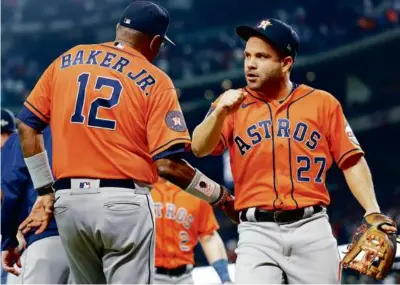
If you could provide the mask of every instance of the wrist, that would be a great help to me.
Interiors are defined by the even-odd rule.
[[[365,208],[365,212],[364,217],[370,214],[375,213],[381,213],[380,209],[378,205],[372,205],[374,206],[367,207]]]
[[[220,259],[211,264],[219,276],[222,283],[231,281],[228,269],[228,261],[225,259]]]
[[[46,186],[53,182],[53,178],[52,173],[47,155],[47,150],[30,157],[24,158],[25,163],[27,167],[33,183],[35,190]]]
[[[40,196],[48,195],[49,194],[53,194],[54,192],[52,188],[52,185],[50,184],[48,185],[47,185],[37,189],[36,192],[37,190],[37,195]]]
[[[195,169],[195,174],[190,184],[184,191],[210,203],[214,203],[220,199],[221,192],[222,190],[220,185],[202,173],[197,169]]]
[[[227,117],[228,113],[228,109],[223,107],[218,107],[218,105],[213,114],[215,116],[219,119],[225,119]]]

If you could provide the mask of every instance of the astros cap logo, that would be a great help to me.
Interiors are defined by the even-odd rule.
[[[265,30],[268,26],[272,26],[272,22],[271,24],[270,20],[263,20],[257,27],[257,28],[261,28]]]

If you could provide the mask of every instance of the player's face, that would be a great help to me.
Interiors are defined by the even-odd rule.
[[[277,82],[283,77],[283,66],[281,58],[271,44],[260,38],[256,37],[251,37],[248,41],[244,53],[244,63],[245,75],[248,86],[253,90],[259,90],[263,89],[263,86]]]

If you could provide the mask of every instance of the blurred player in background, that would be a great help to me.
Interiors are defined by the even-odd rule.
[[[22,246],[20,242],[16,239],[19,223],[28,216],[30,210],[36,200],[37,195],[27,168],[25,163],[19,141],[18,134],[13,134],[4,146],[9,148],[8,161],[1,178],[1,186],[4,194],[1,212],[2,248],[2,264],[5,270],[10,273],[19,277],[16,282],[22,284],[68,284],[69,270],[67,258],[59,236],[55,219],[53,218],[48,227],[42,234],[35,235],[34,229],[24,235],[26,244]],[[50,166],[51,164],[51,135],[50,128],[44,129],[44,144],[49,156]],[[15,266],[22,267],[20,272]],[[18,235],[22,235],[19,231]]]
[[[116,38],[114,42],[75,46],[55,60],[46,70],[27,99],[19,116],[21,123],[19,127],[21,143],[26,163],[39,196],[30,215],[20,227],[24,233],[37,226],[39,234],[47,226],[53,209],[62,241],[67,254],[74,282],[79,283],[152,283],[154,272],[154,213],[153,204],[149,190],[159,175],[167,179],[186,191],[203,199],[224,211],[237,221],[237,215],[233,210],[233,199],[228,190],[210,179],[189,165],[177,155],[185,152],[191,141],[172,81],[166,74],[152,64],[163,45],[173,43],[166,35],[169,23],[169,14],[164,8],[149,1],[134,1],[125,10],[116,28]],[[41,142],[41,132],[49,123],[52,128],[54,184],[46,152]]]
[[[375,195],[371,175],[362,150],[343,114],[342,108],[337,99],[327,92],[291,82],[290,75],[299,46],[299,37],[290,26],[276,19],[264,19],[255,26],[239,26],[235,32],[247,42],[244,52],[244,66],[247,86],[242,89],[226,91],[214,102],[207,117],[193,132],[192,150],[195,155],[222,154],[225,149],[229,150],[235,187],[235,209],[240,211],[239,238],[237,251],[236,274],[235,282],[246,283],[336,283],[340,281],[338,273],[340,259],[335,238],[328,220],[326,209],[331,200],[325,184],[326,172],[334,161],[342,169],[350,190],[364,209],[366,215],[380,211]],[[389,232],[397,230],[394,226],[383,226]]]
[[[10,145],[3,147],[12,134],[16,132],[16,122],[15,117],[11,111],[7,109],[2,108],[1,111],[1,177],[3,177],[3,171],[9,166],[12,159],[9,155],[10,153]],[[7,274],[6,270],[5,272],[1,264],[1,283],[4,284],[7,282]],[[0,198],[2,202],[3,196],[3,192],[0,188]]]
[[[152,190],[156,221],[156,236],[155,283],[160,284],[194,284],[191,273],[194,263],[194,249],[199,241],[208,261],[214,268],[218,274],[222,283],[231,282],[228,270],[228,264],[226,251],[223,243],[217,231],[219,227],[212,208],[208,203],[185,192],[175,185],[164,179],[160,178]]]
[[[16,122],[14,114],[9,110],[7,109],[2,108],[1,111],[1,148],[12,134],[16,132]]]

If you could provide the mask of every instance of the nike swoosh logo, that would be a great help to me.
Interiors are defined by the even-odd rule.
[[[245,104],[247,103],[242,103],[241,108],[245,108],[251,105],[257,103],[255,102],[251,102],[249,103]]]

